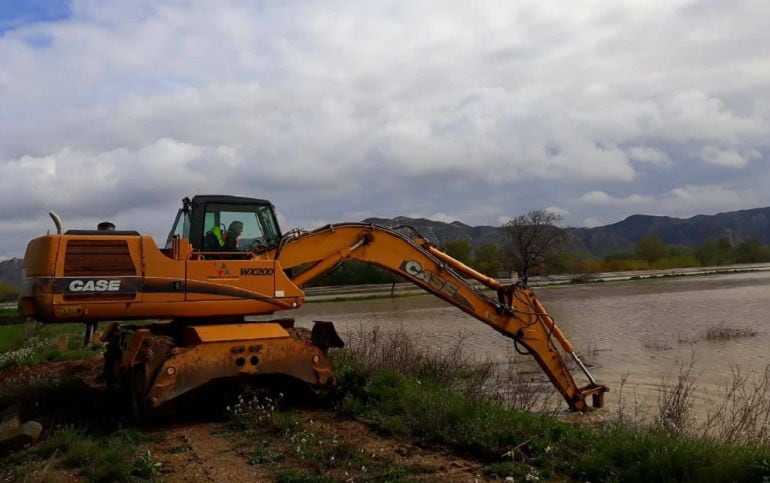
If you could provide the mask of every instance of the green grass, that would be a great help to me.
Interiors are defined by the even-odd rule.
[[[530,474],[542,478],[555,475],[586,481],[704,481],[762,481],[770,476],[770,448],[721,444],[713,441],[689,437],[653,428],[634,430],[613,425],[595,428],[570,425],[551,418],[512,410],[490,400],[465,396],[429,379],[418,379],[390,370],[375,372],[364,385],[342,381],[347,392],[341,399],[341,408],[366,420],[377,430],[386,435],[413,440],[424,446],[450,449],[453,453],[486,462],[488,474],[522,477]],[[338,373],[349,381],[360,381],[354,369],[342,367]]]
[[[64,427],[57,430],[33,452],[40,458],[45,459],[55,457],[57,465],[69,469],[77,469],[80,475],[93,482],[145,480],[150,479],[157,473],[160,465],[152,457],[149,451],[141,448],[141,444],[148,438],[141,433],[131,430],[121,430],[108,435],[91,434],[84,430],[71,427]]]
[[[230,415],[229,428],[233,438],[237,435],[245,439],[243,455],[251,465],[263,465],[278,476],[278,481],[301,482],[343,481],[351,478],[357,481],[407,481],[416,475],[433,473],[436,469],[425,465],[402,465],[386,453],[367,450],[359,444],[345,439],[343,435],[337,434],[299,418],[292,409],[279,410],[278,405],[280,398],[256,395],[247,391],[229,410]]]
[[[21,346],[27,337],[27,324],[14,324],[12,325],[0,325],[0,353],[15,349]]]
[[[13,309],[0,309],[0,326],[9,324],[22,323],[25,319],[15,308]]]
[[[82,343],[84,328],[83,324],[43,324],[35,322],[26,322],[21,324],[5,325],[0,325],[0,369],[22,365],[33,365],[45,362],[86,359],[98,356],[102,351],[101,345],[97,343],[85,348]]]

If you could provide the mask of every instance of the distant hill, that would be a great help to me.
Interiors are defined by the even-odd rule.
[[[501,244],[504,240],[504,233],[499,227],[487,226],[470,226],[456,220],[450,223],[435,221],[423,218],[412,218],[400,216],[392,219],[384,218],[367,218],[364,222],[384,226],[391,229],[401,226],[410,226],[431,241],[440,244],[448,241],[459,240],[467,240],[475,247],[483,244],[492,243]]]
[[[685,219],[662,216],[633,215],[618,223],[592,228],[569,228],[575,242],[574,250],[587,252],[599,258],[616,251],[632,251],[640,239],[649,235],[659,236],[669,245],[692,247],[699,245],[713,238],[729,238],[734,244],[749,239],[755,239],[770,245],[770,207],[706,215],[700,215]],[[467,240],[475,247],[490,243],[501,245],[507,241],[503,228],[490,226],[470,226],[458,221],[447,223],[421,218],[397,217],[393,218],[369,218],[363,221],[393,228],[400,226],[410,226],[435,243],[440,244],[454,240]],[[6,281],[18,285],[22,277],[22,260],[16,258],[0,262],[0,281]]]
[[[754,239],[770,245],[770,207],[722,213],[714,215],[700,215],[685,219],[662,216],[633,215],[618,223],[594,228],[576,228],[570,230],[588,252],[596,256],[602,256],[622,250],[633,250],[640,239],[649,235],[660,236],[666,244],[689,247],[694,247],[714,238],[726,238],[736,244],[748,239]]]
[[[569,231],[573,236],[576,251],[584,251],[599,257],[615,252],[633,250],[640,239],[649,235],[659,236],[669,245],[692,247],[697,246],[713,238],[729,238],[734,244],[749,239],[755,239],[770,245],[770,207],[761,208],[708,215],[700,215],[685,219],[662,216],[633,215],[620,222],[609,225],[591,228],[570,228]],[[462,239],[469,241],[474,247],[487,243],[503,244],[506,240],[504,231],[500,227],[482,226],[471,227],[458,221],[450,223],[404,217],[398,217],[393,219],[371,218],[363,221],[391,227],[402,225],[412,226],[429,239],[440,244],[447,241]]]

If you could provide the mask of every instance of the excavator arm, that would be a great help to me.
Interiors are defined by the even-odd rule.
[[[299,288],[332,269],[345,260],[355,260],[382,267],[403,277],[472,316],[510,338],[532,355],[573,411],[588,410],[587,397],[592,396],[594,407],[601,407],[607,387],[596,383],[576,354],[573,347],[530,289],[517,285],[505,285],[474,270],[449,256],[419,236],[411,238],[401,233],[379,226],[360,223],[342,223],[324,227],[309,233],[291,234],[284,237],[277,248],[263,255],[277,260],[284,269],[302,269],[291,278]],[[588,385],[579,388],[560,353],[559,347],[572,358],[590,381]],[[478,290],[468,279],[478,282],[498,294],[495,299]]]

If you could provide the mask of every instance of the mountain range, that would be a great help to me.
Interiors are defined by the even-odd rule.
[[[590,228],[567,228],[574,241],[572,250],[589,253],[598,257],[620,251],[632,251],[641,238],[652,235],[661,237],[666,244],[687,247],[694,247],[714,238],[726,238],[736,244],[748,239],[754,239],[770,245],[770,207],[721,213],[714,215],[699,215],[686,219],[664,216],[634,215],[614,224]],[[467,240],[474,247],[491,243],[501,245],[507,242],[503,228],[491,226],[471,226],[458,221],[448,223],[421,218],[400,217],[391,218],[369,218],[363,221],[391,228],[402,226],[410,226],[430,240],[439,244],[454,240]],[[0,280],[18,285],[22,277],[22,266],[20,258],[0,262]]]
[[[754,239],[770,245],[770,207],[766,207],[708,215],[699,215],[686,219],[664,216],[634,215],[614,224],[590,228],[566,228],[573,237],[573,251],[586,252],[599,257],[620,251],[632,251],[643,237],[652,235],[661,237],[666,244],[675,246],[694,247],[714,238],[728,238],[734,245],[748,239]],[[452,240],[468,240],[474,247],[488,243],[495,243],[499,245],[506,243],[506,236],[503,228],[490,226],[470,226],[458,221],[447,223],[420,218],[397,217],[392,219],[378,218],[370,218],[364,221],[393,228],[399,226],[410,226],[432,241],[440,243]]]

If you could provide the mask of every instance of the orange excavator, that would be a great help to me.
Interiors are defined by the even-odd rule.
[[[22,314],[45,323],[85,322],[88,341],[98,321],[159,320],[157,324],[125,326],[115,321],[102,335],[106,343],[104,374],[108,386],[129,392],[135,416],[151,413],[175,398],[213,380],[267,374],[288,375],[316,387],[331,386],[335,381],[327,349],[344,345],[330,322],[315,322],[312,330],[294,327],[293,319],[247,320],[246,316],[267,315],[300,307],[305,299],[302,287],[346,260],[355,260],[388,269],[497,330],[532,355],[573,411],[587,411],[589,395],[594,407],[601,407],[607,387],[597,383],[577,356],[571,344],[529,288],[516,284],[506,286],[450,257],[419,234],[362,223],[331,224],[310,232],[297,229],[282,235],[271,202],[247,197],[201,195],[184,199],[164,248],[159,249],[153,238],[133,231],[116,231],[114,225],[102,223],[97,230],[70,230],[63,233],[58,215],[50,213],[58,232],[37,238],[28,243],[19,307]],[[586,386],[577,386],[560,351],[571,357],[589,380]]]

